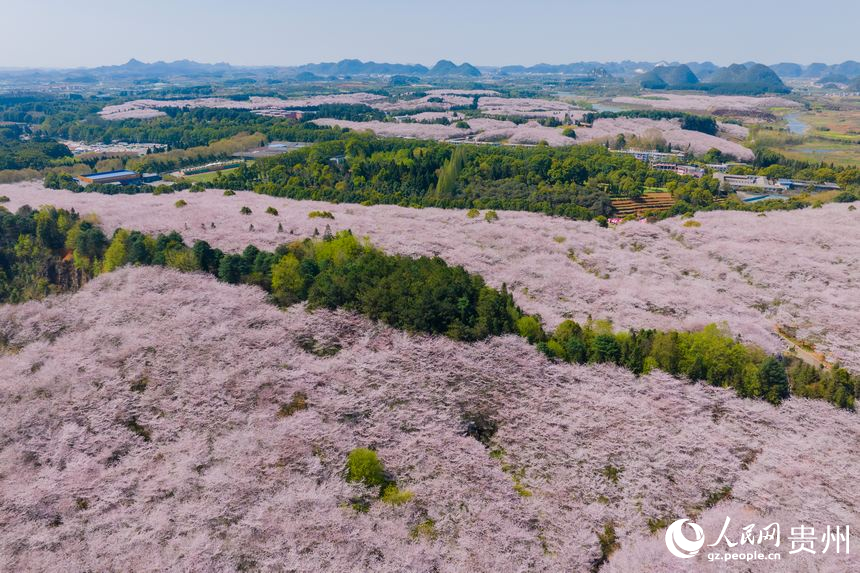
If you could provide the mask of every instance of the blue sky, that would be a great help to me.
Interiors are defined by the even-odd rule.
[[[719,64],[754,60],[769,63],[784,61],[836,63],[860,57],[856,23],[860,22],[860,3],[856,0],[723,0],[719,1],[677,0],[539,0],[523,1],[497,0],[353,1],[199,0],[0,0],[0,67],[72,67],[123,63],[133,56],[144,61],[190,59],[206,62],[226,61],[238,65],[290,65],[347,58],[382,61],[431,64],[442,57],[482,65],[560,63],[585,60],[714,61]]]

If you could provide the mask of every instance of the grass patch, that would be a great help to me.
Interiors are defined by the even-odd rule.
[[[605,466],[601,471],[601,474],[614,484],[618,483],[620,476],[624,469],[610,465]]]
[[[397,506],[402,505],[411,500],[415,496],[412,492],[404,490],[400,490],[395,484],[390,484],[383,489],[380,498],[382,502]]]
[[[135,392],[141,393],[145,391],[147,387],[149,382],[146,377],[142,377],[136,381],[131,384],[130,389]]]
[[[296,338],[296,344],[303,350],[318,357],[326,358],[336,355],[342,348],[339,344],[335,343],[324,344],[319,342],[311,335],[303,335]]]
[[[151,441],[151,434],[148,428],[142,425],[138,422],[137,417],[132,417],[131,419],[127,420],[124,424],[127,428],[147,442]]]
[[[438,537],[438,533],[435,527],[435,520],[429,518],[412,527],[409,534],[410,539],[415,540],[424,539],[433,540]]]
[[[289,417],[297,412],[304,410],[308,408],[307,396],[304,392],[298,391],[292,395],[290,402],[281,405],[277,415],[281,418]]]
[[[217,171],[213,171],[185,176],[182,178],[193,183],[211,183],[221,174],[226,174],[238,170],[238,167],[231,168]]]
[[[613,523],[605,523],[603,531],[597,534],[601,551],[601,555],[592,565],[592,572],[598,572],[602,565],[606,563],[612,554],[619,549],[620,545],[617,539],[617,535]]]

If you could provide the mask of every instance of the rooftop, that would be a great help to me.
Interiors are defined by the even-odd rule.
[[[95,180],[108,178],[112,178],[120,176],[135,176],[139,175],[136,172],[128,170],[118,170],[114,171],[87,174],[82,176],[86,178]]]

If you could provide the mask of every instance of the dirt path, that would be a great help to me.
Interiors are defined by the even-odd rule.
[[[787,334],[780,325],[775,325],[774,330],[778,336],[787,342],[791,351],[801,360],[806,363],[815,366],[822,366],[829,371],[833,367],[826,359],[826,357],[823,353],[805,348],[803,342],[796,339]]]

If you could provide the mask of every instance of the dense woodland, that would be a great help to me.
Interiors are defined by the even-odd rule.
[[[349,231],[283,245],[268,253],[250,245],[240,254],[227,254],[200,240],[188,248],[178,232],[154,237],[119,228],[109,240],[94,221],[80,218],[76,213],[47,207],[36,211],[24,207],[14,214],[0,207],[0,302],[20,302],[78,288],[90,278],[126,265],[161,265],[189,272],[206,271],[231,284],[252,284],[267,290],[273,302],[284,307],[306,300],[309,308],[346,308],[406,331],[443,335],[465,342],[513,332],[524,337],[550,358],[579,363],[615,363],[639,375],[655,369],[718,386],[734,388],[739,395],[779,403],[791,394],[822,399],[852,410],[860,388],[860,379],[836,365],[832,370],[812,368],[794,359],[768,356],[758,348],[736,342],[727,331],[713,325],[697,332],[664,332],[649,330],[614,332],[610,322],[590,321],[584,325],[566,320],[551,333],[545,332],[539,316],[527,315],[518,308],[504,285],[499,291],[486,285],[481,277],[445,263],[441,258],[391,256],[354,237]]]
[[[711,178],[698,180],[652,169],[634,158],[615,154],[600,146],[574,146],[566,148],[535,147],[459,146],[437,142],[379,138],[362,134],[349,133],[335,141],[323,142],[278,157],[262,160],[216,179],[214,185],[228,189],[252,189],[259,193],[292,198],[373,204],[384,203],[408,206],[427,206],[535,211],[581,219],[611,214],[610,196],[639,196],[645,187],[664,187],[674,190],[695,204],[708,205],[719,191],[718,183]]]

